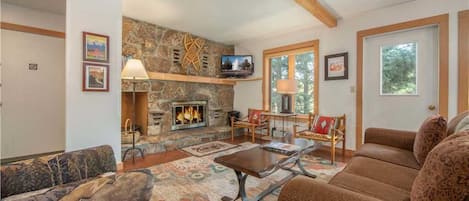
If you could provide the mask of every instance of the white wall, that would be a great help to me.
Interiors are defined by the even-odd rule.
[[[262,76],[262,51],[267,49],[315,39],[320,39],[320,63],[318,66],[320,71],[319,94],[319,110],[321,114],[332,115],[345,113],[347,116],[347,149],[355,149],[355,93],[350,89],[355,87],[356,79],[356,33],[361,30],[442,14],[450,13],[449,70],[449,117],[456,115],[457,99],[457,11],[464,10],[469,8],[469,0],[417,0],[411,2],[368,12],[358,16],[339,21],[337,27],[331,29],[323,26],[297,31],[282,35],[257,38],[239,42],[235,47],[236,54],[253,54],[255,58],[256,71],[254,76]],[[239,110],[245,114],[248,108],[262,108],[262,81],[254,82],[241,82],[235,86],[235,101],[234,109]],[[324,56],[342,52],[349,52],[349,79],[337,81],[324,81]]]
[[[65,32],[65,16],[63,15],[43,11],[14,5],[10,4],[2,3],[2,22],[9,22],[29,26],[37,27],[51,30]]]
[[[117,161],[121,161],[120,124],[120,109],[121,105],[120,86],[121,55],[122,25],[122,4],[121,0],[67,0],[66,19],[66,131],[66,151],[68,151],[106,144],[112,145]],[[82,31],[92,32],[110,36],[110,88],[109,92],[82,92]]]
[[[7,158],[63,150],[65,150],[65,39],[7,30],[1,30],[2,50],[2,115],[2,135],[1,158]],[[6,4],[2,4],[2,20],[7,22],[61,31],[65,29],[65,16]],[[28,70],[28,63],[36,63],[39,67],[37,71]]]

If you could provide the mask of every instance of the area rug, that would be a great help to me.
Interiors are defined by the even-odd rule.
[[[212,141],[214,142],[210,142],[202,144],[182,148],[182,150],[187,152],[195,156],[201,157],[202,156],[206,156],[215,153],[223,151],[237,147],[239,145],[235,145],[228,143],[217,141]]]
[[[155,184],[153,188],[152,196],[151,200],[158,201],[199,201],[220,200],[224,195],[233,198],[237,195],[238,189],[238,185],[234,171],[226,167],[213,162],[213,159],[219,156],[253,148],[260,145],[249,143],[242,143],[238,147],[203,157],[195,157],[193,156],[168,163],[155,166],[149,168],[154,175]],[[317,157],[305,157],[302,161],[306,169],[312,173],[318,175],[317,181],[327,182],[331,177],[344,168],[345,164],[338,162],[334,165],[330,165],[328,160],[324,160]],[[265,178],[261,179],[249,176],[246,183],[247,196],[251,198],[268,188],[272,184],[281,180],[290,174],[290,171],[280,170]],[[280,189],[278,189],[264,198],[263,201],[276,201]]]

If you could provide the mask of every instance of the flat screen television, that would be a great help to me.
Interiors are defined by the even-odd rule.
[[[253,59],[252,55],[222,55],[221,58],[221,64],[220,75],[226,77],[246,77],[253,74],[254,72],[254,68]]]

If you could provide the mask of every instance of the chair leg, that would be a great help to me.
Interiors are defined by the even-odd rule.
[[[252,143],[255,143],[255,129],[253,128],[251,128],[252,136]]]
[[[234,127],[233,126],[231,127],[231,140],[233,142],[234,141]],[[233,125],[233,124],[232,124]]]
[[[335,144],[333,143],[331,143],[331,165],[333,165],[335,160]]]
[[[346,149],[346,144],[344,139],[342,142],[342,155],[343,159],[345,159]]]

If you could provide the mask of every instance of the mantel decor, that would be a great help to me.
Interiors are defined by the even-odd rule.
[[[348,54],[346,51],[345,53],[341,53],[332,55],[329,55],[325,56],[325,80],[339,80],[348,79]]]
[[[86,32],[83,32],[83,59],[84,61],[109,63],[109,36]]]
[[[184,44],[185,52],[184,56],[182,60],[182,67],[185,71],[191,65],[198,72],[200,71],[201,65],[200,53],[202,50],[205,43],[205,40],[204,40],[200,38],[196,38],[192,37],[192,35],[188,33],[186,33],[184,37]]]
[[[109,91],[109,66],[105,64],[88,63],[86,62],[84,63],[83,64],[83,86],[82,90],[85,91],[105,91],[105,92]]]

